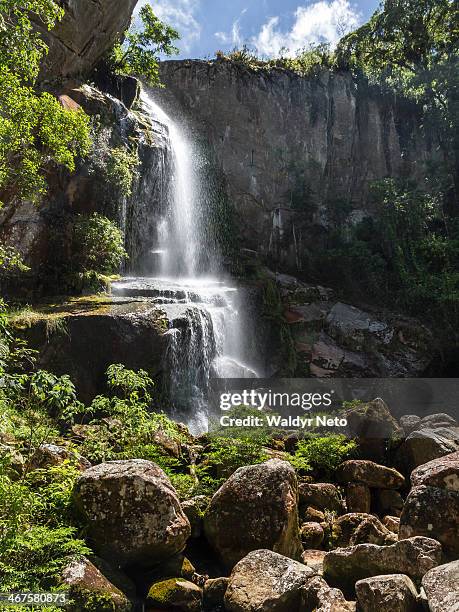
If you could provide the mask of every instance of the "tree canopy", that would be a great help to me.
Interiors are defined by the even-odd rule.
[[[19,3],[15,0],[0,0],[0,204],[26,198],[38,202],[46,191],[46,170],[53,164],[61,165],[72,171],[75,166],[76,156],[87,154],[90,144],[89,118],[81,111],[72,111],[64,109],[56,98],[47,92],[40,91],[37,82],[41,60],[48,50],[46,45],[34,27],[32,17],[50,30],[63,15],[63,10],[55,0],[24,0]]]

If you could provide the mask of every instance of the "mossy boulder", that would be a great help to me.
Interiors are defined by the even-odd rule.
[[[182,612],[200,612],[202,605],[202,589],[193,583],[181,578],[172,578],[167,580],[155,583],[149,589],[147,601],[147,609],[156,609],[165,610],[171,612],[176,610]]]
[[[298,514],[298,492],[295,471],[289,463],[275,458],[264,463],[240,468],[227,480],[214,496],[204,518],[204,527],[206,538],[225,566],[231,568],[251,551],[262,548],[269,549],[294,559],[299,559],[302,551],[299,535]]]

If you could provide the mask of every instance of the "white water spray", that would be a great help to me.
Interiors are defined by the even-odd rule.
[[[171,193],[163,209],[163,216],[159,224],[157,242],[150,251],[154,262],[155,276],[149,278],[129,277],[114,285],[114,294],[143,297],[152,301],[165,311],[171,326],[168,332],[169,344],[166,357],[165,370],[169,373],[168,390],[178,415],[186,418],[192,432],[200,432],[206,429],[206,395],[211,377],[232,378],[257,378],[255,369],[247,365],[242,342],[244,325],[238,289],[232,284],[225,282],[221,274],[215,275],[217,255],[213,246],[215,242],[204,222],[201,198],[206,186],[201,184],[199,176],[199,157],[184,132],[147,93],[142,92],[142,107],[151,117],[167,127],[173,161]]]

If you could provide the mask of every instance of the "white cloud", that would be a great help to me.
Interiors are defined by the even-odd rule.
[[[189,52],[195,42],[200,39],[201,31],[201,26],[195,17],[200,5],[200,0],[156,0],[152,3],[155,14],[163,21],[175,28],[179,32],[181,39],[178,45],[182,53]],[[139,0],[134,12],[134,19],[136,19],[141,7],[152,0]]]
[[[235,48],[240,48],[244,45],[244,40],[241,31],[240,23],[242,18],[247,11],[247,9],[243,9],[239,17],[233,22],[231,30],[229,33],[220,31],[215,33],[215,37],[224,45],[231,45]]]
[[[314,43],[326,42],[334,46],[344,34],[356,28],[361,22],[361,16],[352,6],[348,0],[320,0],[306,6],[299,6],[294,13],[295,21],[289,31],[282,31],[279,26],[280,21],[279,17],[272,17],[263,25],[259,33],[251,39],[251,45],[255,47],[259,54],[272,57],[278,55],[281,49],[289,49],[288,55],[294,55],[297,51]]]

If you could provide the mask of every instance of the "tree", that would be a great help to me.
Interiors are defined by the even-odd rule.
[[[31,15],[50,30],[62,16],[63,11],[55,0],[0,0],[0,205],[5,202],[11,203],[24,198],[37,202],[47,190],[46,173],[53,164],[62,165],[70,171],[74,170],[76,157],[87,154],[90,146],[90,132],[89,119],[82,110],[72,111],[64,109],[55,97],[48,93],[39,90],[37,81],[41,60],[47,51],[47,47],[34,28]]]
[[[170,55],[178,53],[178,49],[172,44],[181,37],[176,30],[162,22],[154,13],[151,5],[147,4],[140,9],[140,17],[142,24],[142,29],[133,28],[125,33],[123,43],[119,42],[114,48],[109,59],[110,66],[119,74],[129,74],[145,78],[150,86],[160,86],[158,61],[160,54]]]
[[[425,110],[425,121],[433,124],[439,136],[441,145],[447,159],[451,159],[449,170],[454,179],[456,198],[459,192],[459,7],[456,0],[385,0],[367,24],[346,36],[340,41],[336,52],[337,62],[341,67],[362,69],[372,82],[382,83],[392,91],[412,99],[421,104]]]

